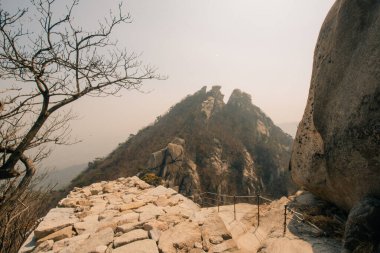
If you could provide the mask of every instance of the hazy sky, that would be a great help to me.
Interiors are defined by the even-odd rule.
[[[234,88],[238,88],[252,95],[253,103],[260,107],[275,123],[294,122],[301,119],[306,102],[311,74],[313,53],[317,37],[324,18],[334,1],[330,0],[190,0],[186,1],[174,0],[130,0],[126,2],[134,22],[118,29],[115,35],[120,43],[132,51],[143,53],[141,59],[145,62],[158,67],[160,73],[169,76],[167,80],[146,82],[142,90],[150,93],[123,92],[120,97],[96,98],[85,98],[72,105],[73,110],[80,118],[71,124],[73,131],[71,135],[83,141],[73,146],[57,148],[45,164],[59,168],[91,161],[95,158],[105,156],[115,148],[118,143],[124,142],[131,133],[135,133],[141,128],[154,121],[157,116],[166,112],[169,108],[187,95],[195,92],[203,86],[221,85],[226,101]],[[76,13],[76,20],[89,28],[108,13],[109,9],[117,7],[118,1],[108,0],[81,0]],[[23,0],[0,0],[3,8],[22,6]]]

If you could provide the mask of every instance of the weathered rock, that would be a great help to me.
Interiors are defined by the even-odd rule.
[[[154,240],[148,239],[144,239],[146,240],[140,240],[117,248],[112,251],[112,253],[125,253],[129,252],[138,253],[159,253],[157,246]]]
[[[123,205],[119,207],[119,211],[123,211],[136,209],[145,205],[146,203],[142,201],[136,201],[138,202],[133,202],[126,204]]]
[[[67,226],[69,227],[64,228],[46,236],[38,240],[37,243],[40,243],[46,241],[56,241],[61,240],[63,239],[72,237],[73,232],[72,228],[74,227],[70,226]]]
[[[144,223],[142,222],[131,222],[133,223],[129,223],[121,225],[116,227],[116,232],[119,232],[126,233],[133,230],[137,228],[142,228],[142,227]]]
[[[351,209],[346,225],[344,240],[343,246],[346,252],[379,252],[375,250],[377,250],[380,245],[380,199],[370,198],[365,198],[355,206]]]
[[[311,192],[333,203],[346,210],[350,210],[353,206],[366,196],[373,196],[380,197],[380,144],[379,139],[380,127],[380,61],[380,6],[379,1],[359,1],[337,0],[331,9],[323,24],[315,50],[313,71],[307,105],[294,142],[291,161],[291,170],[294,181]]]
[[[114,240],[113,244],[115,248],[131,243],[135,241],[146,239],[148,239],[148,232],[142,229],[136,229],[124,234],[119,237],[116,237]]]
[[[101,245],[102,246],[97,246],[93,252],[90,253],[106,253],[108,248],[107,246]]]
[[[187,222],[183,222],[173,227],[172,227],[162,233],[159,240],[158,246],[160,250],[164,253],[175,253],[179,251],[182,252],[190,251],[194,246],[196,242],[202,242],[200,230],[198,224]]]
[[[91,234],[90,237],[83,241],[80,245],[76,250],[75,253],[89,253],[94,251],[100,246],[108,246],[112,241],[113,243],[114,234],[113,230],[110,228],[106,228],[96,233]]]
[[[231,239],[230,240],[224,241],[221,243],[213,246],[211,252],[218,253],[222,252],[226,252],[234,250],[237,250],[237,247],[235,242]]]
[[[155,206],[157,205],[149,204],[148,204],[135,210],[138,213],[140,213],[139,217],[139,221],[143,222],[147,221],[151,219],[155,219],[160,215],[166,214],[165,213],[162,208]]]
[[[53,240],[45,240],[35,248],[32,252],[32,253],[45,252],[46,252],[52,249],[54,242]]]
[[[307,104],[302,120],[299,125],[293,148],[290,168],[294,181],[314,194],[337,205],[347,211],[360,204],[363,199],[370,196],[380,198],[380,81],[380,1],[361,1],[337,0],[324,21],[315,50],[313,71]],[[371,241],[369,234],[375,231],[364,232],[357,223],[357,209],[354,208],[346,232],[349,238],[365,238],[364,241]],[[346,246],[354,251],[358,244],[347,237]],[[364,218],[372,219],[376,212],[358,219],[364,224],[370,224]],[[376,214],[379,220],[380,214]]]
[[[162,186],[145,188],[138,178],[128,178],[114,181],[97,183],[94,188],[103,187],[97,194],[92,194],[93,186],[79,188],[69,194],[65,201],[79,206],[75,208],[56,208],[51,211],[40,225],[37,235],[48,233],[41,238],[36,238],[33,233],[28,239],[20,252],[28,253],[33,250],[37,252],[62,253],[108,253],[116,246],[115,252],[158,252],[156,242],[162,246],[164,252],[190,252],[197,245],[202,245],[200,220],[204,223],[207,218],[203,213],[198,205],[175,191]],[[130,203],[124,203],[123,196],[129,196],[131,189],[134,193]],[[209,240],[214,243],[224,244],[224,240],[219,243],[220,238],[216,236]],[[36,244],[37,239],[40,239],[37,245],[43,245],[37,249]],[[136,186],[141,184],[143,189],[137,189]],[[127,209],[120,213],[120,209]],[[145,243],[134,244],[141,241]],[[91,207],[86,206],[91,202]],[[83,203],[86,208],[81,208]],[[86,200],[85,203],[79,200]],[[108,190],[103,188],[108,186]]]
[[[75,252],[77,248],[79,248],[81,243],[90,237],[90,234],[86,233],[88,234],[84,234],[61,240],[58,241],[54,243],[53,248],[53,252],[68,253],[72,252],[71,253]]]
[[[48,235],[63,228],[70,226],[77,222],[78,222],[78,220],[74,215],[74,208],[55,208],[50,210],[48,214],[44,217],[43,221],[39,224],[37,228],[35,229],[34,234],[37,239],[39,239]]]
[[[216,214],[212,213],[212,214],[208,215],[203,224],[201,230],[202,230],[203,248],[209,250],[216,252],[222,252],[219,250],[223,249],[226,250],[231,248],[237,248],[236,244],[232,240],[226,244],[224,241],[232,238],[231,234],[227,229],[222,219]],[[221,246],[218,245],[223,243],[223,245]]]

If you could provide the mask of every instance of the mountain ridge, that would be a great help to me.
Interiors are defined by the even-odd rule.
[[[105,158],[89,163],[89,167],[72,182],[72,186],[81,186],[98,181],[115,179],[121,176],[133,176],[147,169],[151,169],[155,174],[162,177],[166,186],[183,188],[191,188],[185,195],[194,194],[204,191],[223,192],[227,191],[238,194],[245,194],[259,191],[276,197],[285,195],[294,190],[287,170],[292,140],[291,136],[283,132],[279,127],[275,126],[272,120],[262,112],[260,108],[252,104],[251,96],[237,89],[233,91],[226,104],[223,100],[224,96],[220,91],[221,86],[214,86],[208,91],[205,85],[193,95],[189,95],[170,109],[166,114],[158,117],[154,123],[140,130],[136,135],[132,135]],[[163,160],[159,161],[161,168],[148,168],[150,158],[152,154],[166,149],[170,146],[174,147],[183,152],[181,161],[168,163]],[[176,140],[184,140],[179,143],[171,143]],[[162,154],[164,160],[169,158]],[[218,178],[213,178],[216,172]],[[163,173],[164,170],[170,173]]]

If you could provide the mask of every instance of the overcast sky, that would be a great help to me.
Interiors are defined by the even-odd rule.
[[[131,51],[142,53],[141,60],[158,67],[160,73],[168,76],[168,80],[147,82],[142,89],[148,93],[130,92],[123,92],[120,97],[96,98],[82,99],[71,106],[73,110],[80,118],[72,123],[72,136],[83,141],[73,146],[57,148],[45,165],[61,168],[76,164],[87,163],[97,157],[105,156],[130,135],[150,123],[187,95],[195,92],[203,86],[221,85],[226,101],[233,89],[238,88],[252,95],[253,103],[258,106],[276,123],[297,122],[301,119],[306,102],[310,81],[314,48],[320,28],[333,0],[190,0],[186,1],[174,0],[127,0],[127,8],[133,18],[133,23],[120,27],[115,35],[121,44]],[[81,0],[75,13],[76,21],[89,28],[108,13],[109,9],[117,7],[118,1],[108,0]],[[23,4],[26,0],[0,0],[2,8],[14,8]]]

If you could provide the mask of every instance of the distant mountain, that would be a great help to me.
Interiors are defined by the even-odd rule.
[[[218,192],[232,194],[253,194],[259,191],[275,197],[285,195],[294,189],[289,176],[288,167],[292,138],[273,123],[259,108],[252,104],[250,95],[239,90],[234,90],[227,103],[222,102],[224,96],[220,91],[220,86],[214,86],[209,92],[205,86],[194,94],[188,96],[169,110],[165,115],[158,117],[155,123],[142,129],[135,135],[131,135],[125,143],[121,144],[106,158],[89,163],[89,167],[73,181],[72,186],[80,186],[103,180],[111,180],[119,177],[136,175],[151,180],[157,176],[162,179],[166,186],[176,188],[182,193],[188,196],[196,195],[203,191]]]
[[[293,138],[297,135],[296,134],[299,122],[295,121],[293,122],[288,122],[278,123],[278,125],[284,132],[290,134]]]
[[[43,180],[39,185],[40,186],[46,186],[48,185],[53,186],[55,185],[54,189],[57,190],[62,189],[70,185],[70,182],[75,178],[89,166],[86,164],[80,164],[78,165],[74,165],[63,169],[48,171],[46,172],[46,176]]]

